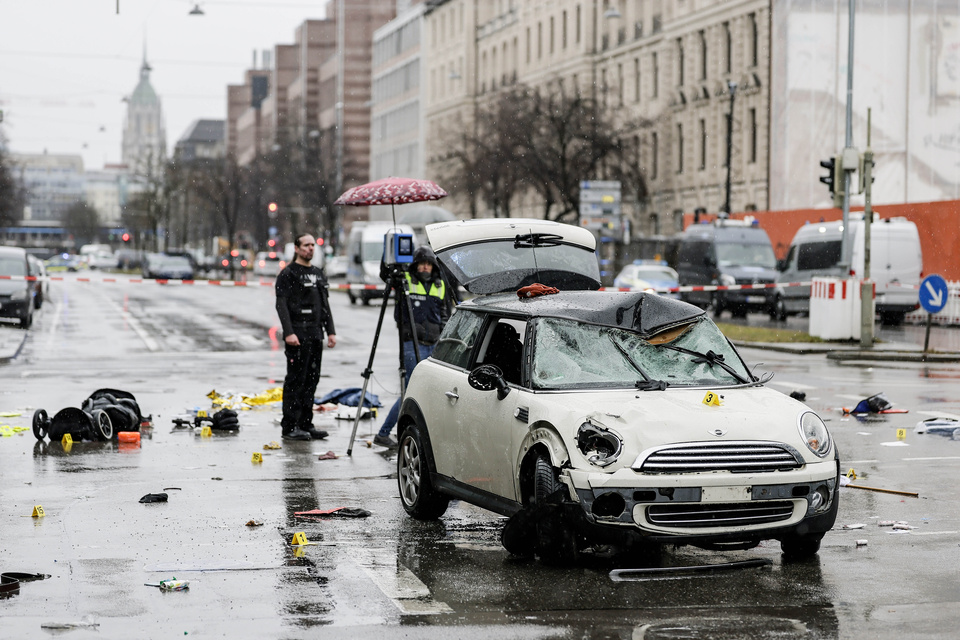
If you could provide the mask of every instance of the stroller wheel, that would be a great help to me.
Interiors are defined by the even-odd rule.
[[[47,412],[43,409],[39,409],[35,411],[32,422],[32,429],[35,436],[38,440],[43,440],[47,434],[47,430],[49,423]]]
[[[107,412],[99,409],[94,411],[92,415],[93,429],[93,435],[97,440],[108,441],[112,439],[114,431],[112,422]]]

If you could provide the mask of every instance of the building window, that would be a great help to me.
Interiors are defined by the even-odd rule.
[[[699,170],[703,171],[706,169],[707,157],[707,135],[706,120],[701,118],[699,121],[700,139],[700,155]]]
[[[654,51],[652,54],[652,71],[653,75],[652,80],[652,89],[651,98],[658,98],[659,84],[659,75],[658,54]]]
[[[658,174],[659,146],[658,133],[654,131],[651,135],[651,151],[650,149],[651,156],[650,179],[655,180]]]
[[[527,27],[526,32],[526,63],[529,65],[531,62],[531,31],[530,27]]]
[[[553,56],[555,49],[555,19],[551,15],[549,25],[550,23],[549,38],[549,53]]]
[[[724,63],[725,67],[725,72],[729,74],[732,70],[732,36],[729,22],[723,22],[724,42],[725,59]]]
[[[538,60],[542,59],[542,52],[543,26],[541,22],[537,22],[537,58]]]
[[[561,26],[562,32],[561,36],[562,40],[562,48],[566,50],[568,43],[568,17],[567,12],[565,9],[562,13],[562,24]]]
[[[706,80],[708,73],[708,48],[706,36],[704,30],[699,31],[699,36],[701,55],[701,59],[700,80]]]
[[[607,99],[608,97],[607,69],[601,69],[601,82],[602,104],[605,109],[608,105]]]
[[[684,66],[685,58],[682,38],[676,38],[677,60],[677,74],[678,79],[677,86],[682,86],[684,83]]]
[[[623,87],[624,89],[624,81],[623,64],[619,62],[617,66],[618,96],[618,106],[623,106],[624,102]]]
[[[758,65],[759,45],[759,39],[757,19],[755,12],[748,15],[749,25],[750,48],[751,58],[751,66],[755,67]]]
[[[749,115],[750,145],[749,150],[749,163],[756,163],[757,159],[757,152],[758,130],[756,108],[750,108],[748,113]]]
[[[634,61],[634,81],[635,85],[634,98],[634,102],[640,103],[641,97],[641,72],[640,59],[636,58]]]
[[[578,45],[581,41],[581,29],[582,25],[581,16],[581,6],[577,5],[576,9],[575,30],[575,36],[576,42]]]
[[[684,167],[684,144],[683,125],[678,123],[676,128],[677,134],[677,173],[679,174],[683,173]]]

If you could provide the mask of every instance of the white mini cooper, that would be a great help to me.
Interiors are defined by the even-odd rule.
[[[584,229],[540,220],[499,219],[438,223],[426,227],[429,240],[446,272],[477,297],[456,307],[431,357],[415,368],[403,401],[399,422],[398,486],[405,510],[416,519],[438,519],[452,499],[460,499],[509,517],[501,539],[509,552],[555,561],[571,558],[590,545],[690,544],[709,549],[749,548],[766,539],[779,539],[784,555],[801,558],[818,552],[822,535],[833,526],[838,509],[839,457],[823,420],[804,404],[767,387],[750,372],[735,348],[700,308],[651,293],[601,292],[594,236]],[[524,288],[539,282],[560,292],[528,297]]]

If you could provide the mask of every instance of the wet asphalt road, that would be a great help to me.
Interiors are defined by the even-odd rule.
[[[137,449],[111,443],[39,444],[30,432],[0,438],[0,571],[40,572],[51,578],[23,584],[18,595],[0,601],[3,638],[61,636],[42,624],[96,622],[66,633],[69,638],[191,637],[272,638],[582,638],[845,638],[954,637],[960,618],[960,508],[960,440],[912,433],[915,423],[933,414],[960,416],[960,366],[897,362],[835,363],[824,358],[745,349],[746,359],[776,373],[772,386],[782,391],[804,390],[809,404],[826,418],[841,451],[843,468],[855,468],[863,485],[919,492],[919,499],[844,488],[837,529],[827,534],[817,560],[784,564],[776,542],[738,553],[667,548],[659,559],[591,556],[575,567],[551,567],[512,558],[498,545],[502,518],[459,502],[436,524],[407,519],[397,498],[394,453],[366,445],[378,423],[363,420],[352,458],[344,456],[353,422],[318,413],[317,425],[332,432],[327,441],[283,444],[283,449],[264,451],[263,444],[279,439],[278,405],[242,412],[240,433],[207,438],[173,429],[172,418],[194,407],[209,408],[208,392],[255,394],[281,384],[284,361],[269,332],[276,323],[271,287],[228,288],[62,282],[52,284],[52,294],[16,358],[0,367],[0,412],[21,412],[23,416],[0,418],[0,424],[29,427],[32,410],[77,406],[98,387],[131,391],[154,423]],[[326,354],[318,394],[361,384],[380,307],[350,307],[345,295],[333,294],[340,345]],[[770,559],[770,566],[731,573],[625,582],[611,581],[609,570],[647,564],[681,566],[758,558]],[[371,388],[388,407],[397,391],[395,330],[388,321],[378,349]],[[844,417],[839,409],[880,390],[907,413],[864,422]],[[296,511],[356,506],[372,512],[367,519],[297,517]],[[174,577],[191,581],[189,591],[166,593],[143,585]],[[300,530],[313,542],[299,557],[289,541]],[[903,520],[918,528],[895,534],[878,520]],[[168,503],[139,504],[140,496],[164,490]],[[896,446],[896,428],[909,429],[903,446]],[[29,518],[35,505],[43,505],[45,518]],[[864,529],[841,530],[843,524],[864,524]],[[330,449],[339,459],[317,459]]]

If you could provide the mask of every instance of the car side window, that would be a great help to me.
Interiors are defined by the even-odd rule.
[[[478,364],[493,364],[500,368],[506,381],[515,384],[521,384],[523,364],[523,346],[526,329],[525,321],[501,318],[497,322],[491,323],[486,335]]]
[[[472,353],[483,325],[484,315],[458,309],[447,323],[432,354],[432,358],[463,369],[469,368]]]

